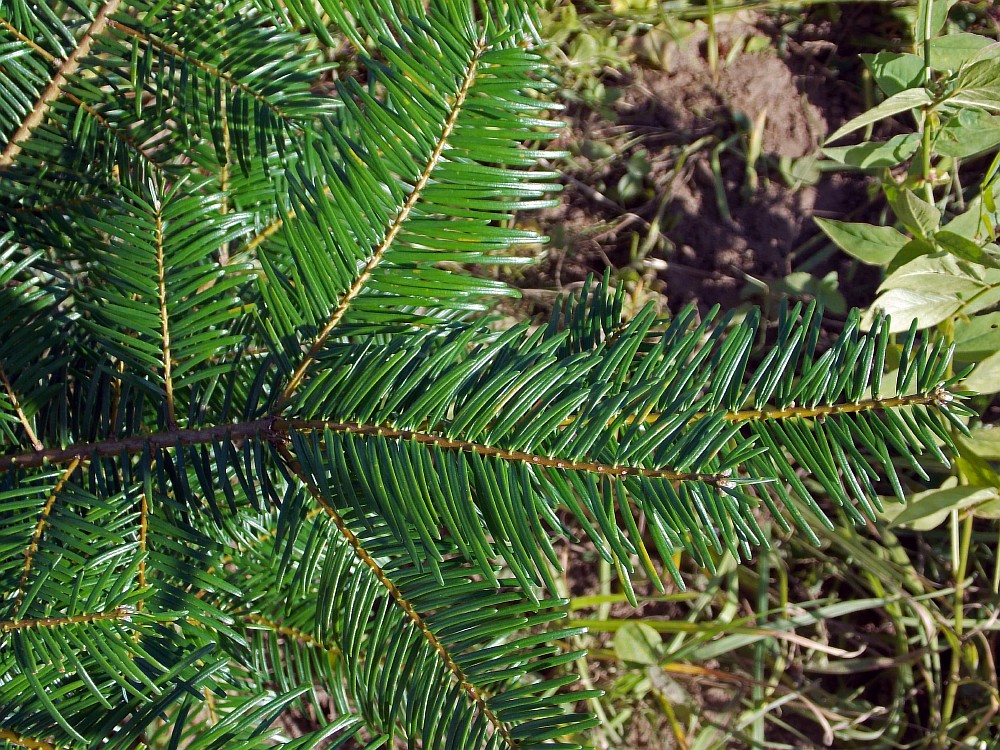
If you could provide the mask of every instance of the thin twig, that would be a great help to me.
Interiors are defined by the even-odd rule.
[[[18,468],[35,468],[52,464],[59,464],[90,457],[112,457],[124,454],[133,455],[142,453],[147,448],[152,451],[169,448],[210,443],[221,440],[237,441],[253,437],[263,431],[269,430],[274,421],[273,417],[248,422],[217,425],[205,428],[176,430],[72,445],[64,448],[50,448],[40,451],[10,455],[0,457],[0,472]]]
[[[157,198],[156,207],[156,251],[158,303],[161,328],[161,332],[163,363],[163,372],[168,428],[172,430],[177,430],[176,412],[172,374],[173,364],[171,350],[171,340],[167,301],[167,290],[164,243],[164,230],[161,207]]]
[[[759,420],[804,419],[823,419],[834,415],[886,410],[910,406],[929,405],[945,406],[953,400],[952,395],[942,387],[928,392],[883,399],[864,399],[854,402],[808,406],[798,406],[793,403],[786,407],[768,407],[757,409],[727,411],[723,415],[723,419],[728,422],[739,422]],[[654,424],[664,416],[659,413],[650,413],[641,420],[647,424]],[[717,413],[713,412],[698,412],[691,417],[692,422]],[[575,417],[568,417],[558,426],[565,427],[575,422]],[[635,423],[635,418],[627,418],[626,424]]]
[[[264,629],[272,631],[286,637],[292,638],[299,641],[308,646],[322,650],[328,653],[340,654],[341,650],[338,646],[325,643],[303,630],[274,621],[257,614],[251,613],[243,615],[243,619],[252,625]]]
[[[108,612],[94,613],[60,617],[4,620],[0,621],[0,633],[12,632],[18,630],[45,628],[53,628],[111,620],[120,621],[128,621],[135,613],[131,607],[121,606]]]
[[[24,121],[11,137],[0,156],[0,168],[10,167],[22,148],[22,144],[42,121],[48,109],[60,93],[62,87],[79,66],[80,60],[88,54],[95,39],[110,22],[109,16],[116,12],[122,0],[108,0],[98,11],[92,23],[75,48],[58,69]]]
[[[15,600],[14,613],[18,612],[21,607],[34,556],[37,551],[40,541],[52,510],[60,492],[81,462],[81,458],[76,458],[69,465],[55,485],[39,515],[31,541],[25,552],[25,558]]]
[[[11,403],[32,445],[36,451],[44,449],[44,445],[40,442],[20,404],[12,385],[3,367],[2,363],[0,363],[0,378],[7,393]]]
[[[480,443],[452,439],[432,433],[398,428],[379,424],[267,417],[259,420],[194,429],[178,429],[166,432],[80,444],[68,447],[0,457],[0,472],[18,468],[33,468],[91,457],[116,457],[123,454],[134,455],[144,452],[227,440],[235,442],[260,436],[273,444],[283,444],[296,432],[328,431],[335,433],[413,442],[447,450],[470,453],[544,468],[593,473],[614,478],[637,476],[675,481],[698,481],[720,487],[728,487],[735,484],[728,472],[709,474],[675,471],[667,468],[612,464],[558,458],[517,450],[510,450]]]
[[[125,24],[115,21],[109,21],[108,25],[139,41],[164,52],[171,56],[188,62],[212,76],[220,79],[232,86],[238,88],[275,113],[278,117],[287,122],[292,122],[292,117],[282,109],[273,103],[265,96],[256,91],[238,78],[229,73],[192,56],[181,49],[162,40],[148,35],[139,30]]]

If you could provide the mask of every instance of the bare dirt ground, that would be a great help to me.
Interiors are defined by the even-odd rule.
[[[761,16],[735,19],[719,32],[720,63],[714,76],[706,60],[706,33],[694,34],[660,54],[669,61],[651,67],[639,56],[629,71],[607,71],[607,84],[621,93],[608,108],[570,101],[566,113],[569,126],[555,146],[570,150],[561,205],[542,214],[541,227],[553,240],[546,263],[519,285],[530,288],[564,288],[606,268],[631,269],[648,290],[660,294],[674,310],[692,301],[705,308],[717,303],[731,308],[743,298],[759,304],[769,288],[802,266],[817,278],[836,270],[848,305],[867,305],[878,281],[849,259],[825,247],[812,217],[866,220],[879,208],[870,201],[874,186],[866,176],[816,171],[815,159],[824,136],[865,107],[858,89],[858,61],[853,48],[842,49],[837,40],[851,38],[833,27],[803,26],[795,37],[783,38],[779,26]],[[625,201],[615,188],[635,156],[648,165],[640,194]],[[749,35],[773,39],[764,50],[726,58],[731,40]],[[759,156],[749,164],[747,153],[756,137]]]

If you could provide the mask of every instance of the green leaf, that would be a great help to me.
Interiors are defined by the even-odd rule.
[[[953,294],[911,290],[898,287],[879,294],[865,318],[870,321],[875,311],[891,317],[890,332],[901,333],[907,331],[914,321],[918,330],[927,328],[948,319],[960,309],[963,303],[962,299]]]
[[[954,335],[955,351],[956,358],[965,362],[976,362],[1000,350],[1000,312],[993,312],[975,316],[956,323]]]
[[[884,101],[846,123],[826,139],[827,144],[831,143],[854,131],[884,119],[912,109],[930,104],[933,100],[929,93],[922,88],[917,89],[907,89],[891,96]]]
[[[937,131],[933,147],[940,154],[957,158],[968,158],[996,149],[1000,144],[1000,117],[980,110],[962,109],[956,118],[949,121]]]
[[[998,494],[996,488],[986,487],[955,487],[946,489],[931,490],[915,494],[907,503],[898,514],[891,518],[891,527],[905,527],[920,531],[928,531],[937,527],[946,520],[951,512],[982,504],[996,499]]]
[[[966,63],[977,55],[982,50],[994,41],[986,37],[978,34],[968,33],[957,33],[944,36],[935,37],[930,40],[930,62],[933,69],[939,71],[957,71]]]
[[[964,387],[982,393],[993,393],[1000,392],[1000,351],[997,351],[979,362],[971,374],[962,381]]]
[[[917,43],[921,44],[927,39],[933,39],[943,27],[947,20],[950,3],[946,0],[922,0],[918,5],[917,19],[914,27]]]
[[[1000,180],[996,180],[992,183],[984,187],[985,193],[974,197],[966,206],[966,210],[947,223],[944,228],[971,239],[979,241],[984,241],[993,239],[992,233],[995,227],[1000,221],[1000,214],[988,207],[996,198],[1000,198]]]
[[[968,238],[943,229],[935,234],[934,241],[941,249],[962,260],[978,264],[993,269],[1000,269],[1000,249],[994,244],[990,243],[982,246]]]
[[[643,622],[628,622],[616,631],[614,639],[614,651],[618,659],[626,663],[647,666],[657,665],[662,657],[663,646],[660,634],[653,628]]]
[[[916,235],[926,237],[939,227],[942,215],[940,209],[918,197],[909,189],[886,191],[890,204],[900,222]]]
[[[862,223],[843,222],[819,217],[813,219],[823,232],[843,251],[867,264],[876,265],[887,265],[905,244],[910,240],[893,227],[880,227]]]
[[[919,87],[923,81],[924,70],[922,57],[909,53],[896,53],[883,51],[876,54],[863,53],[860,56],[882,90],[888,96],[892,96],[904,90]]]
[[[915,133],[898,135],[885,142],[867,142],[853,146],[835,147],[825,147],[822,152],[829,158],[844,165],[865,168],[891,167],[899,164],[910,158],[916,151],[920,144],[921,136]]]
[[[986,460],[981,457],[967,451],[965,443],[958,443],[959,454],[956,460],[956,467],[961,477],[970,484],[989,487],[1000,492],[1000,476]]]
[[[936,252],[935,247],[927,241],[919,237],[910,240],[905,244],[887,266],[887,272],[892,273],[907,264],[915,260],[932,254]]]
[[[957,296],[981,291],[988,286],[983,280],[975,275],[951,255],[938,254],[933,256],[923,256],[904,265],[887,276],[880,286],[879,291],[898,289],[921,293],[939,293]]]
[[[961,438],[963,454],[971,453],[981,458],[993,461],[1000,460],[1000,429],[993,426],[972,428],[969,435]]]
[[[1000,43],[993,43],[979,51],[958,73],[953,93],[949,97],[952,102],[978,107],[993,111],[1000,111]]]
[[[984,503],[975,507],[972,514],[976,517],[991,520],[1000,520],[1000,499],[996,499]]]

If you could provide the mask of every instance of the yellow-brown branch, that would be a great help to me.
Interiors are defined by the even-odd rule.
[[[740,422],[760,419],[775,420],[794,418],[807,419],[817,418],[821,419],[832,415],[876,411],[918,405],[946,404],[953,400],[952,395],[940,387],[929,392],[882,399],[864,399],[857,402],[818,405],[809,407],[799,406],[793,404],[786,407],[728,411],[722,417],[729,422]],[[641,420],[646,424],[655,424],[661,417],[661,413],[650,413]],[[698,412],[690,419],[693,422],[718,412]],[[558,426],[565,427],[574,423],[576,417],[568,417]],[[633,424],[636,420],[631,417],[625,420],[626,424]]]
[[[177,430],[175,399],[172,377],[172,362],[170,328],[168,310],[164,241],[164,231],[161,207],[157,202],[156,209],[156,251],[158,303],[161,328],[161,339],[163,359],[163,373],[166,402],[168,429]]]
[[[0,362],[0,379],[20,422],[23,427],[28,438],[35,450],[43,450],[44,446],[39,440],[21,406],[10,381],[3,366]]]
[[[46,741],[26,736],[9,729],[0,728],[0,739],[17,747],[24,748],[28,750],[58,750],[56,745]]]
[[[17,39],[31,48],[37,53],[51,63],[55,63],[56,57],[48,51],[20,32],[20,31],[4,18],[0,17],[0,27],[2,27],[12,34]]]
[[[135,612],[132,608],[123,606],[107,612],[60,617],[4,620],[0,621],[0,634],[27,629],[53,628],[111,620],[122,621],[128,621]]]
[[[414,442],[453,451],[475,453],[479,455],[546,468],[571,471],[579,471],[611,477],[641,476],[672,481],[701,481],[718,486],[732,484],[730,473],[710,474],[706,473],[682,472],[660,467],[647,467],[555,458],[523,451],[512,450],[466,441],[451,439],[431,433],[374,425],[316,420],[292,419],[286,420],[280,418],[275,420],[273,428],[276,433],[330,431],[336,433],[379,437]]]
[[[75,48],[58,69],[28,115],[15,132],[0,155],[0,168],[10,167],[22,149],[22,144],[42,121],[53,101],[58,97],[62,87],[79,66],[80,60],[88,54],[96,37],[101,33],[108,24],[113,24],[109,16],[115,12],[121,4],[121,0],[108,0],[98,11],[93,21]]]
[[[275,632],[283,636],[289,637],[301,642],[308,646],[328,652],[340,654],[340,649],[335,645],[327,644],[301,629],[282,624],[256,614],[251,613],[244,616],[244,620],[258,627]]]
[[[283,120],[290,121],[291,117],[279,107],[274,104],[265,97],[235,77],[186,53],[181,49],[162,40],[147,35],[138,30],[127,25],[116,21],[109,21],[107,24],[129,36],[179,59],[186,61],[211,75],[244,92],[268,108]]]
[[[16,468],[33,468],[91,457],[115,457],[124,454],[134,455],[149,449],[153,451],[225,440],[236,442],[260,436],[271,442],[283,442],[294,431],[303,432],[329,430],[333,432],[411,441],[444,449],[476,453],[482,456],[526,463],[545,468],[590,472],[612,477],[641,476],[678,481],[701,481],[722,486],[732,482],[728,474],[704,474],[675,471],[669,468],[611,464],[557,458],[449,438],[429,432],[395,428],[388,425],[301,419],[285,419],[272,416],[252,421],[162,432],[4,456],[0,456],[0,472]],[[852,413],[918,405],[946,405],[954,399],[948,391],[938,388],[931,392],[906,396],[816,407],[790,407],[783,409],[732,412],[733,419],[774,418],[819,418],[840,413]]]
[[[31,569],[33,558],[38,549],[39,544],[50,515],[59,494],[64,486],[81,462],[81,458],[76,458],[70,464],[57,482],[48,498],[39,515],[31,541],[25,552],[25,559],[17,591],[14,612],[19,611],[22,604],[28,578]]]
[[[146,569],[147,539],[148,531],[148,518],[149,510],[147,494],[143,492],[141,497],[140,504],[139,533],[139,546],[140,558],[137,572],[138,586],[143,589],[147,586]],[[142,612],[144,600],[140,599],[137,603],[137,610]]]

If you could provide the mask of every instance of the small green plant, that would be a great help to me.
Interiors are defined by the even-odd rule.
[[[541,238],[512,224],[513,213],[550,205],[554,173],[534,169],[546,152],[526,145],[555,137],[530,4],[464,2],[78,0],[56,5],[11,0],[0,19],[0,517],[0,748],[217,749],[366,747],[479,748],[577,747],[595,720],[586,707],[598,690],[567,691],[581,627],[563,620],[555,542],[578,532],[637,604],[632,578],[645,574],[662,591],[662,567],[680,583],[678,552],[717,576],[768,543],[772,527],[813,542],[834,527],[815,499],[827,495],[846,521],[876,517],[885,495],[906,496],[909,473],[927,476],[918,456],[946,463],[967,417],[945,341],[919,340],[914,326],[898,344],[886,319],[850,313],[840,337],[820,347],[821,317],[815,306],[785,308],[769,331],[774,345],[755,358],[761,316],[684,313],[665,320],[649,306],[629,317],[607,279],[558,304],[549,321],[505,327],[486,315],[494,298],[514,291],[461,268],[521,261],[511,250]],[[620,657],[650,666],[664,654],[642,631],[617,643]],[[359,63],[342,71],[334,61],[346,45]]]
[[[894,333],[912,325],[954,348],[956,363],[972,371],[963,381],[965,388],[992,395],[1000,390],[1000,249],[996,243],[1000,171],[1000,44],[984,36],[965,32],[945,33],[949,4],[935,0],[920,0],[914,23],[914,51],[864,55],[865,66],[886,98],[830,135],[829,144],[873,125],[883,120],[909,114],[916,128],[883,141],[867,139],[853,146],[826,146],[824,154],[844,166],[882,172],[882,189],[896,223],[884,226],[816,219],[822,229],[839,248],[866,264],[883,268],[885,274],[866,321],[890,314]],[[989,462],[997,457],[991,430],[976,429],[971,438],[958,438],[960,454],[952,473],[927,490],[915,494],[906,510],[893,509],[886,517],[894,527],[926,531],[950,523],[952,568],[956,589],[951,615],[951,645],[967,638],[963,617],[965,589],[975,520],[988,523],[1000,516],[1000,476]],[[979,742],[982,726],[956,717],[956,698],[964,669],[977,670],[974,649],[971,657],[964,651],[952,658],[942,694],[935,741]],[[971,159],[988,164],[971,187],[962,184],[960,166]]]
[[[913,319],[921,329],[939,325],[944,336],[958,335],[956,345],[962,351],[966,336],[975,336],[984,322],[972,319],[990,314],[1000,297],[1000,250],[995,243],[996,198],[1000,185],[1000,157],[995,158],[971,193],[959,183],[959,162],[993,152],[1000,146],[1000,120],[992,113],[1000,111],[1000,46],[986,37],[965,33],[936,36],[945,20],[942,2],[922,2],[916,29],[917,53],[882,53],[864,56],[866,65],[887,99],[831,134],[828,144],[886,118],[910,112],[918,125],[915,132],[897,135],[886,141],[865,141],[853,146],[825,147],[826,156],[850,167],[883,170],[883,190],[897,222],[896,226],[876,226],[819,219],[818,224],[837,245],[861,261],[886,268],[886,275],[872,309],[893,315],[895,332],[904,331]],[[969,383],[985,393],[1000,388],[1000,361],[981,361]],[[966,355],[961,361],[979,361]]]

